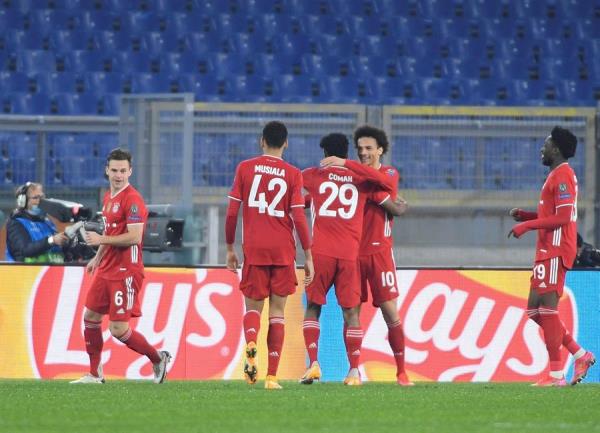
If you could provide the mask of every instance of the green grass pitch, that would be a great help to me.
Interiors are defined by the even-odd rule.
[[[137,381],[110,381],[103,385],[71,385],[66,381],[0,380],[0,432],[88,433],[97,432],[125,433],[224,432],[264,433],[273,432],[367,432],[437,432],[600,432],[600,384],[585,384],[563,388],[533,388],[526,384],[481,384],[423,383],[411,388],[402,388],[390,383],[367,383],[360,387],[347,387],[338,383],[323,383],[306,386],[291,382],[281,382],[285,389],[278,391],[265,391],[262,381],[251,387],[240,381],[173,381],[160,385]]]

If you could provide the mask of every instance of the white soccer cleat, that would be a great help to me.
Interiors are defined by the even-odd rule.
[[[101,384],[105,383],[105,380],[103,376],[103,371],[102,364],[100,364],[97,370],[99,376],[95,376],[89,373],[88,373],[80,378],[72,381],[69,383],[76,384]]]
[[[153,365],[154,378],[153,379],[154,383],[159,384],[163,383],[166,377],[167,373],[167,366],[171,359],[171,354],[167,351],[160,351],[159,353],[161,360],[157,363]]]

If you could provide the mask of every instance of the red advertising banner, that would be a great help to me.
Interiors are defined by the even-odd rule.
[[[407,369],[413,380],[440,381],[535,381],[548,365],[548,357],[538,326],[524,315],[530,272],[524,271],[401,270],[397,272],[399,284],[398,308],[405,332]],[[169,372],[169,379],[242,379],[243,317],[243,298],[238,289],[239,276],[224,269],[147,268],[140,300],[143,316],[131,321],[131,326],[142,333],[157,348],[170,351],[173,356]],[[0,377],[73,378],[87,372],[88,360],[83,337],[82,316],[86,291],[90,278],[81,267],[0,266],[0,342]],[[387,328],[380,312],[370,305],[363,305],[361,320],[365,335],[361,357],[361,369],[366,380],[394,380],[395,363],[387,339]],[[286,311],[286,338],[279,373],[280,379],[298,379],[305,367],[305,354],[302,334],[303,290],[288,299]],[[152,375],[150,362],[110,336],[105,319],[102,360],[107,378],[149,379]],[[341,335],[323,335],[319,355],[324,366],[343,364],[345,356],[330,349],[333,344],[343,345]],[[577,310],[573,296],[568,287],[560,305],[561,318],[570,332],[577,337]],[[259,363],[266,359],[267,314],[265,309],[259,340]],[[345,370],[331,374],[332,379],[345,375]]]

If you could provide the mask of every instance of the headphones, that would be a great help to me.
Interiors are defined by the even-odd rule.
[[[16,196],[16,204],[17,208],[22,209],[26,208],[28,199],[27,194],[27,193],[32,184],[34,183],[29,181],[17,189]]]

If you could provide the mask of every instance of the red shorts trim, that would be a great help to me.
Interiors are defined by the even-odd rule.
[[[120,280],[111,280],[100,277],[96,275],[93,279],[87,293],[85,305],[88,309],[101,314],[109,314],[110,321],[127,321],[132,317],[141,317],[141,310],[138,297],[142,287],[143,277],[141,274],[137,274]]]
[[[295,268],[295,264],[284,266],[264,265],[244,265],[242,268],[242,275],[239,287],[243,294],[248,298],[256,300],[263,300],[273,294],[284,297],[295,293],[297,282]]]
[[[555,257],[544,260],[535,262],[532,270],[531,283],[531,289],[536,291],[539,295],[555,291],[558,293],[559,297],[563,295],[565,278],[567,270],[564,266],[561,257]]]
[[[320,305],[325,305],[327,293],[333,284],[334,286],[338,304],[344,308],[352,308],[360,305],[359,267],[358,260],[345,260],[318,254],[313,254],[313,259],[315,271],[315,276],[312,282],[306,289],[307,299],[311,302]]]
[[[369,288],[373,299],[373,306],[380,307],[384,302],[395,299],[399,296],[396,275],[396,268],[392,250],[383,250],[374,254],[359,257],[360,269],[361,295],[361,302],[367,302],[369,298]]]

